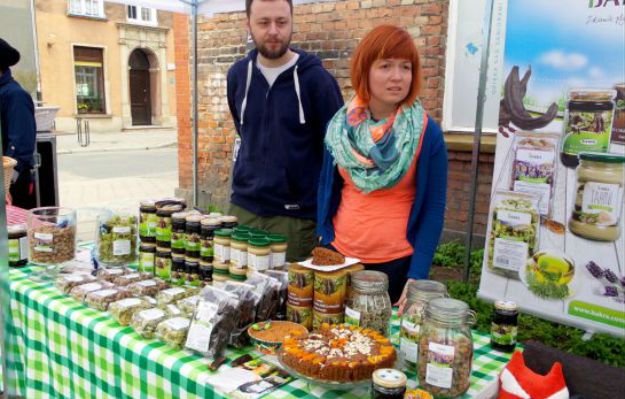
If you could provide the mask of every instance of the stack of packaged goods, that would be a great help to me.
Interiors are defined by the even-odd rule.
[[[294,264],[290,264],[288,272],[288,281],[287,320],[301,324],[310,330],[312,329],[313,315],[313,302],[315,274],[313,270]]]

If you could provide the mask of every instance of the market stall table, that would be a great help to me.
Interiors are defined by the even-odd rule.
[[[21,397],[62,397],[159,398],[163,397],[222,398],[228,396],[218,392],[206,382],[211,375],[205,359],[186,351],[171,349],[161,342],[153,339],[144,339],[129,327],[121,327],[108,313],[92,310],[59,291],[52,283],[36,282],[29,278],[32,268],[10,270],[11,313],[8,318],[7,356],[10,385]],[[497,388],[497,375],[509,359],[510,355],[490,349],[488,336],[474,332],[475,351],[470,391],[462,397],[489,397]],[[278,390],[267,394],[266,398],[364,398],[369,396],[364,387],[347,392],[333,391],[296,379]],[[252,346],[241,350],[228,350],[226,356],[229,361],[243,354],[254,353]],[[397,336],[399,319],[393,316],[393,336]],[[414,387],[415,373],[408,372],[409,380]]]

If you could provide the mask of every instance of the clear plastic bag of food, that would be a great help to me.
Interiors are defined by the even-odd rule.
[[[150,309],[141,310],[133,314],[130,325],[134,330],[136,332],[145,338],[153,338],[157,325],[168,317],[166,312],[162,309],[158,308],[148,308]]]
[[[286,320],[287,309],[288,287],[289,283],[288,276],[288,272],[281,270],[267,270],[264,274],[274,278],[280,283],[278,290],[279,303],[278,308],[275,314],[273,314],[271,318],[279,320]]]
[[[155,298],[150,296],[141,296],[140,298],[142,299],[152,307],[157,307],[158,305],[158,304]]]
[[[248,275],[248,280],[245,282],[253,286],[258,296],[258,300],[255,311],[255,321],[265,321],[274,319],[280,304],[279,292],[281,284],[277,279],[262,273],[255,271],[251,271]]]
[[[164,342],[172,348],[181,349],[183,348],[186,340],[190,325],[190,319],[184,317],[176,316],[177,317],[172,317],[162,321],[157,325],[155,335],[159,339]]]
[[[169,288],[169,284],[162,280],[157,278],[134,282],[128,285],[128,289],[133,295],[138,296],[148,296],[155,297],[159,291]]]
[[[110,288],[102,290],[94,291],[86,295],[85,300],[85,304],[90,307],[97,310],[106,311],[111,303],[131,296],[130,292],[122,288]]]
[[[239,301],[239,305],[236,309],[235,318],[236,323],[231,335],[229,344],[238,348],[243,347],[249,344],[248,337],[246,333],[247,327],[255,321],[255,309],[259,302],[261,297],[255,290],[255,286],[245,283],[229,281],[224,284],[223,290],[236,295]]]
[[[161,291],[156,295],[156,299],[159,306],[162,307],[168,304],[175,303],[184,298],[194,295],[198,291],[185,287],[175,287],[167,289]]]
[[[185,316],[191,317],[195,311],[198,302],[200,297],[199,295],[195,295],[190,297],[184,298],[177,302],[178,307]]]
[[[185,347],[209,359],[214,359],[220,355],[227,345],[231,334],[235,327],[239,303],[238,299],[235,295],[220,289],[210,286],[206,286],[202,291],[191,324]]]
[[[133,283],[144,280],[149,279],[153,276],[148,273],[143,273],[135,272],[116,277],[113,281],[114,284],[118,286],[127,286]]]
[[[96,281],[76,286],[72,288],[69,294],[75,299],[80,302],[84,302],[86,295],[92,292],[114,287],[112,286],[114,285],[105,281],[97,282],[99,281]]]
[[[143,300],[139,298],[126,298],[121,300],[111,303],[108,309],[109,312],[113,317],[120,325],[124,326],[128,326],[134,313],[141,310],[149,308],[149,304]]]
[[[128,274],[133,273],[130,269],[120,267],[116,268],[102,268],[97,271],[97,279],[105,281],[112,282],[118,277]]]
[[[166,312],[169,317],[180,316],[185,316],[182,312],[179,307],[172,303],[170,304],[164,305],[163,308]]]
[[[59,277],[55,280],[55,285],[58,289],[64,293],[69,293],[75,286],[82,285],[88,283],[94,282],[96,279],[89,274],[72,274]]]

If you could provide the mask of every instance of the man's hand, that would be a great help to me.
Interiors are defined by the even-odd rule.
[[[407,294],[408,284],[411,282],[416,281],[415,279],[409,278],[406,283],[404,287],[400,298],[393,306],[398,306],[399,308],[398,312],[398,316],[401,316],[403,313],[403,311],[407,301]]]

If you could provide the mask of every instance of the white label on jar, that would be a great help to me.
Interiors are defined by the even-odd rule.
[[[214,257],[220,262],[224,263],[229,261],[231,257],[231,251],[229,246],[223,246],[225,245],[215,243],[214,246]]]
[[[34,238],[43,242],[52,243],[54,237],[52,233],[43,233],[35,232],[34,234]]]
[[[241,269],[247,266],[247,251],[244,251],[236,249],[231,249],[231,258],[230,262],[238,268]]]
[[[531,214],[524,212],[518,212],[506,210],[497,210],[497,219],[502,222],[512,227],[520,226],[525,225],[531,225]]]
[[[405,360],[412,363],[417,363],[418,357],[418,344],[403,336],[400,340],[400,352],[404,357]]]
[[[169,329],[174,331],[178,330],[182,330],[185,329],[189,327],[190,320],[186,318],[182,317],[174,317],[164,322]]]
[[[129,255],[131,251],[131,241],[129,240],[116,240],[114,241],[113,242],[113,255],[116,256],[120,256]]]
[[[283,266],[286,262],[286,252],[272,252],[271,255],[271,268],[278,268]]]
[[[592,182],[587,182],[584,186],[582,205],[582,212],[584,213],[597,215],[597,225],[604,226],[612,226],[617,224],[621,206],[623,201],[622,196],[623,193],[618,184],[608,184]]]
[[[28,249],[28,237],[22,237],[18,239],[13,239],[9,240],[9,260],[12,262],[18,262],[27,259]]]
[[[266,270],[269,268],[270,256],[268,255],[258,255],[248,252],[248,263],[249,267],[259,271]]]
[[[140,317],[145,321],[152,321],[161,318],[165,316],[165,312],[163,310],[154,308],[155,309],[151,309],[145,310],[140,313]]]
[[[504,269],[513,271],[517,271],[527,262],[529,247],[527,243],[503,238],[496,238],[495,241],[493,259],[493,266]]]
[[[361,313],[358,311],[346,306],[345,309],[345,322],[346,324],[350,324],[356,326],[360,326],[360,321]]]
[[[411,335],[418,334],[420,330],[420,326],[416,325],[416,324],[404,319],[404,320],[401,321],[401,328]]]
[[[155,221],[151,221],[147,224],[150,230],[151,229],[155,229],[157,227],[158,223]]]
[[[455,347],[431,342],[428,345],[428,355],[426,371],[426,383],[435,386],[443,388],[450,389],[452,385],[453,374],[453,370],[451,366],[453,362],[455,353]]]
[[[125,309],[139,305],[142,303],[142,300],[137,298],[126,298],[128,299],[123,299],[117,302],[116,301],[116,306],[122,309]]]
[[[121,234],[127,234],[131,232],[131,228],[128,226],[116,226],[112,228],[112,232],[114,233]]]
[[[549,210],[549,205],[551,190],[551,186],[546,183],[534,183],[522,181],[514,181],[514,186],[513,191],[518,192],[534,194],[540,196],[539,209],[541,215],[547,215]]]

